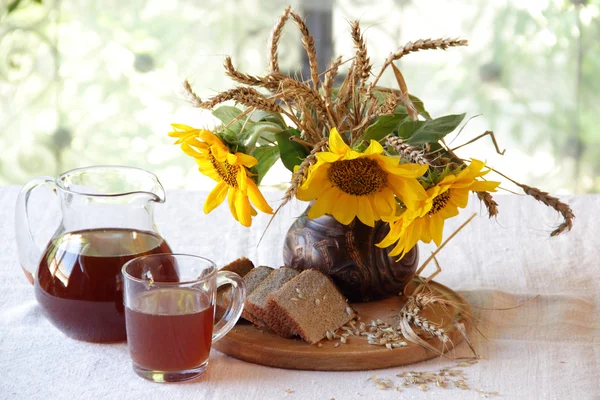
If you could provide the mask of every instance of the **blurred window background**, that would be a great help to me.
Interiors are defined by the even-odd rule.
[[[71,168],[97,164],[121,164],[141,167],[156,173],[168,188],[208,189],[213,185],[197,171],[194,161],[184,155],[167,135],[172,122],[207,128],[216,123],[209,112],[197,110],[185,102],[179,88],[182,81],[189,78],[198,94],[205,98],[233,86],[221,67],[226,54],[241,71],[262,75],[266,70],[266,43],[273,23],[290,1],[232,0],[0,0],[0,184],[20,184],[37,175],[56,175]],[[478,156],[513,178],[558,193],[600,192],[600,0],[464,0],[460,1],[370,0],[294,0],[290,4],[304,15],[316,41],[322,71],[333,56],[353,56],[348,22],[359,18],[369,46],[369,55],[377,68],[392,50],[420,38],[459,37],[470,40],[470,47],[410,54],[399,62],[411,93],[421,98],[432,116],[466,112],[471,119],[453,143],[454,147],[492,129],[504,156],[497,154],[489,136],[459,150],[462,157]],[[302,74],[305,61],[298,32],[289,24],[280,45],[280,67],[289,74]],[[279,188],[289,177],[289,171],[276,167],[262,183]],[[381,84],[393,85],[393,77],[387,74]]]

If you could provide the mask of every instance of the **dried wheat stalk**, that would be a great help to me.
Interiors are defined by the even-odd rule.
[[[431,294],[427,295],[422,293],[416,296],[409,296],[404,306],[401,311],[401,317],[412,324],[433,336],[438,338],[442,343],[446,343],[450,340],[444,329],[439,327],[420,314],[425,306],[441,301],[438,298]]]
[[[184,83],[184,88],[190,100],[195,107],[206,109],[211,109],[219,104],[229,100],[233,100],[248,107],[255,107],[262,110],[275,113],[286,113],[276,102],[271,99],[266,97],[253,88],[245,87],[239,87],[220,93],[205,102],[197,95],[193,91],[187,79]]]
[[[398,105],[399,101],[398,97],[394,94],[393,93],[387,96],[386,96],[385,100],[381,105],[377,111],[378,116],[379,115],[393,115]]]
[[[358,21],[353,21],[351,25],[351,34],[356,50],[355,58],[356,62],[356,73],[358,77],[362,80],[362,84],[365,84],[369,77],[372,66],[369,58],[367,54],[367,48],[364,39],[364,37],[361,33],[360,27]]]
[[[278,44],[284,27],[289,17],[291,10],[291,6],[288,6],[278,20],[275,25],[273,29],[269,38],[268,45],[267,60],[268,58],[268,68],[271,73],[275,73],[279,72],[278,57]]]
[[[323,139],[319,133],[318,126],[314,117],[310,109],[305,104],[301,104],[302,110],[300,117],[300,121],[304,137],[307,138],[310,144],[315,144],[319,142]]]
[[[498,215],[498,203],[493,199],[492,195],[488,192],[477,192],[477,195],[479,199],[483,202],[487,209],[490,218],[494,217]]]
[[[339,68],[342,63],[342,58],[343,57],[339,56],[332,61],[324,75],[323,89],[326,106],[330,109],[333,99],[333,85],[338,72]]]
[[[290,15],[298,27],[302,35],[302,43],[308,57],[312,83],[315,90],[318,89],[319,83],[319,77],[317,60],[316,51],[314,43],[314,39],[310,33],[302,17],[297,14],[293,12],[290,12]]]
[[[186,79],[183,84],[183,93],[186,100],[190,102],[193,106],[198,107],[197,103],[198,104],[201,104],[202,102],[201,98],[194,92],[189,81]]]
[[[296,196],[298,189],[308,174],[308,170],[311,165],[315,163],[316,157],[316,153],[320,151],[325,147],[328,142],[328,137],[315,144],[309,155],[302,161],[297,170],[293,173],[290,187],[286,191],[284,195],[282,203],[279,207],[280,208]]]
[[[355,62],[352,63],[344,80],[338,91],[336,106],[335,111],[336,119],[340,125],[338,128],[339,131],[343,131],[349,129],[351,123],[349,106],[353,97],[354,83],[356,74],[355,71]]]
[[[430,165],[430,161],[425,157],[424,152],[422,148],[412,146],[406,143],[400,138],[389,135],[387,138],[386,143],[391,147],[397,151],[400,156],[410,161],[423,165]]]
[[[421,39],[414,42],[409,42],[395,52],[391,54],[391,61],[397,60],[410,53],[422,50],[439,49],[445,50],[450,47],[463,46],[467,46],[469,41],[456,38],[440,38],[438,39]]]
[[[488,168],[496,173],[512,182],[521,188],[528,195],[533,197],[540,202],[552,208],[561,214],[564,220],[555,230],[551,232],[551,237],[557,236],[566,231],[571,231],[575,216],[568,204],[562,202],[557,198],[552,196],[548,193],[536,188],[517,182],[504,174],[493,168],[487,167]]]
[[[557,198],[550,195],[537,188],[534,188],[524,184],[514,182],[520,187],[521,187],[526,194],[535,198],[535,199],[559,212],[563,216],[564,220],[551,234],[551,237],[557,236],[566,231],[570,231],[572,227],[575,216],[568,204],[562,202]]]
[[[313,108],[321,119],[325,119],[321,122],[328,122],[328,131],[335,126],[335,122],[318,91],[299,81],[291,78],[274,74],[274,78],[281,79],[279,83],[280,87],[280,94],[296,103],[301,108],[303,104],[307,104]]]
[[[261,78],[239,72],[233,65],[231,58],[227,56],[224,62],[224,66],[226,71],[226,75],[233,79],[236,82],[252,86],[263,86],[267,80],[265,78]]]
[[[388,58],[385,61],[379,73],[372,82],[369,88],[371,90],[374,88],[381,77],[386,68],[393,62],[412,52],[416,52],[422,50],[442,49],[445,50],[450,47],[463,46],[468,46],[468,40],[444,38],[440,38],[438,39],[421,39],[414,42],[409,42],[396,51],[390,54]]]

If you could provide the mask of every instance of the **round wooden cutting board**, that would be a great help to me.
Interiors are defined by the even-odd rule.
[[[284,339],[267,330],[261,330],[248,323],[240,322],[222,339],[213,345],[214,348],[232,357],[249,362],[274,367],[290,369],[333,371],[367,370],[385,368],[415,363],[439,356],[439,354],[407,341],[408,347],[395,348],[391,350],[383,346],[368,345],[366,337],[348,336],[346,344],[335,345],[339,340],[322,340],[323,347],[309,344],[299,339]],[[444,344],[436,338],[424,339],[432,346],[441,352],[447,352],[462,341],[463,337],[452,324],[454,318],[463,323],[468,332],[470,325],[464,317],[470,313],[469,305],[459,294],[444,286],[432,281],[429,286],[440,296],[453,302],[454,306],[443,309],[439,306],[429,307],[421,314],[444,329],[451,340]],[[388,323],[395,321],[405,301],[399,295],[385,300],[366,303],[355,303],[351,305],[358,313],[362,322],[368,323],[372,320],[380,319]]]

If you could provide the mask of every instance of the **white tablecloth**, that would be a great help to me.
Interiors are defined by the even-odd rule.
[[[499,195],[500,217],[489,221],[476,199],[472,199],[468,209],[447,224],[446,233],[451,232],[473,212],[482,214],[463,230],[438,256],[444,272],[435,279],[460,292],[469,300],[479,321],[478,326],[485,337],[475,333],[470,335],[483,360],[465,369],[470,387],[500,392],[503,399],[600,399],[600,195],[567,197],[577,217],[572,233],[551,239],[547,236],[558,219],[554,212],[526,197]],[[20,271],[15,245],[13,216],[18,187],[0,187],[0,398],[47,399],[259,399],[357,399],[438,398],[479,399],[483,396],[477,392],[433,387],[425,393],[416,388],[406,388],[400,393],[395,390],[380,390],[368,379],[374,374],[401,383],[394,375],[407,370],[436,370],[454,363],[437,359],[407,367],[375,371],[347,372],[316,372],[275,369],[243,362],[213,351],[208,372],[199,379],[184,384],[155,384],[137,377],[132,371],[126,344],[98,345],[68,339],[43,317],[34,297],[33,289]],[[175,191],[169,193],[166,205],[157,205],[156,222],[174,250],[207,256],[222,265],[244,254],[258,264],[276,266],[281,264],[283,238],[293,218],[301,213],[304,205],[297,203],[285,207],[269,229],[262,243],[257,248],[257,242],[269,217],[259,216],[250,230],[240,227],[229,215],[226,203],[210,215],[203,215],[202,205],[207,193]],[[34,216],[47,232],[55,221],[53,204],[39,208]],[[471,355],[464,342],[455,353],[459,356]],[[422,245],[421,260],[429,254],[430,247]],[[270,199],[277,199],[281,193],[270,193]]]

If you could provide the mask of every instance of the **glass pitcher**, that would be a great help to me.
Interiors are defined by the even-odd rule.
[[[34,283],[36,297],[46,316],[57,328],[72,338],[93,342],[113,342],[126,340],[121,267],[129,260],[146,254],[171,253],[169,246],[158,233],[154,223],[153,204],[165,202],[165,190],[155,175],[141,169],[117,166],[95,166],[68,171],[57,178],[42,177],[34,179],[23,187],[17,199],[15,224],[19,258],[24,271],[30,282]],[[32,192],[40,186],[47,186],[58,196],[62,212],[62,221],[43,251],[35,244],[29,223],[28,208]],[[164,271],[166,275],[175,271]],[[164,266],[168,269],[174,266]]]

